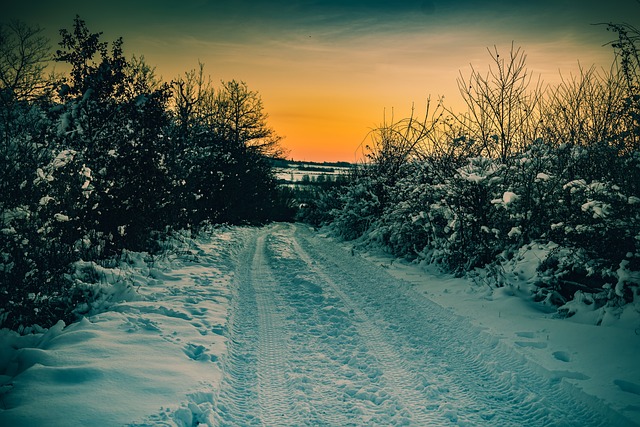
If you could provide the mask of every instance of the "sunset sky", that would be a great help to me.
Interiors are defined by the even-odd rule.
[[[126,54],[143,55],[163,79],[169,80],[202,63],[214,82],[233,79],[242,80],[261,94],[270,124],[284,138],[283,143],[294,160],[353,161],[361,157],[359,146],[371,129],[393,114],[396,119],[407,117],[414,103],[418,113],[423,112],[427,97],[445,96],[445,103],[456,110],[462,109],[456,83],[459,72],[468,77],[471,63],[476,69],[486,70],[490,59],[486,49],[495,45],[506,55],[512,42],[525,50],[529,70],[551,85],[558,81],[560,71],[567,75],[581,64],[587,68],[593,64],[608,68],[613,58],[611,47],[602,46],[615,36],[603,27],[591,24],[614,21],[639,25],[640,6],[639,0],[484,0],[385,1],[345,0],[266,1],[250,0],[113,0],[107,1],[65,0],[21,0],[2,6],[2,20],[18,19],[44,27],[56,48],[59,28],[71,28],[74,16],[78,13],[92,32],[104,31],[104,40],[111,41],[122,35]]]

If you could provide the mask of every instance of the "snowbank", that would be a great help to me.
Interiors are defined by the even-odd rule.
[[[570,382],[587,394],[603,401],[613,409],[631,419],[640,420],[640,366],[637,361],[640,350],[640,313],[634,304],[627,305],[624,312],[613,315],[592,312],[587,304],[576,309],[576,313],[572,318],[558,319],[555,309],[546,310],[544,305],[532,302],[526,286],[527,280],[535,275],[535,269],[527,271],[525,262],[520,264],[520,285],[508,286],[496,289],[483,284],[441,273],[431,266],[421,266],[394,259],[382,253],[369,253],[362,255],[387,268],[390,274],[414,285],[435,302],[461,316],[468,318],[473,324],[512,348],[559,379]],[[596,326],[595,317],[607,315],[601,326]]]
[[[36,425],[59,426],[122,425],[137,421],[148,422],[142,418],[154,413],[152,420],[160,421],[170,417],[173,425],[191,425],[191,419],[211,409],[207,397],[220,381],[221,373],[218,360],[227,348],[224,336],[229,296],[229,285],[233,275],[234,256],[243,241],[244,229],[217,229],[211,237],[182,241],[188,248],[179,256],[167,256],[151,265],[141,263],[129,273],[134,276],[146,271],[146,283],[140,284],[140,277],[135,280],[139,286],[135,299],[122,291],[122,275],[103,275],[108,281],[102,285],[106,294],[109,288],[122,297],[129,296],[128,300],[112,301],[108,311],[91,315],[66,327],[62,321],[45,332],[23,336],[7,330],[0,330],[0,425]],[[145,259],[141,254],[130,254],[138,261]],[[92,307],[93,312],[107,305]],[[182,407],[176,407],[176,402],[184,402]]]

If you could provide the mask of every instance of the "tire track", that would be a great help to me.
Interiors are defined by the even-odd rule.
[[[249,426],[260,426],[261,422],[257,415],[259,411],[257,404],[257,393],[256,346],[257,338],[256,327],[257,307],[255,301],[255,295],[248,268],[237,271],[233,283],[231,303],[227,325],[229,335],[226,357],[222,358],[222,365],[223,377],[220,388],[214,400],[214,410],[216,424],[222,426],[244,425]],[[247,243],[247,249],[239,258],[239,266],[248,265],[255,254],[257,237],[253,236]]]
[[[291,337],[289,354],[293,355],[288,373],[295,396],[297,414],[300,421],[294,425],[321,426],[352,426],[361,425],[362,415],[375,405],[364,396],[354,399],[348,398],[349,392],[356,394],[361,388],[370,383],[374,373],[372,367],[376,362],[370,359],[353,357],[360,344],[353,326],[344,320],[348,317],[341,308],[334,306],[340,300],[329,295],[313,281],[306,280],[303,276],[305,269],[284,233],[281,226],[276,226],[271,234],[267,248],[268,261],[278,279],[279,302],[287,307],[286,327]],[[368,420],[381,425],[391,425],[382,417],[374,414]],[[349,361],[356,359],[359,363]]]
[[[443,425],[449,425],[451,420],[447,417],[441,417],[432,408],[441,407],[444,403],[433,394],[429,397],[423,390],[429,383],[424,376],[417,373],[406,359],[400,356],[396,348],[391,345],[385,337],[382,332],[349,296],[341,290],[339,284],[315,263],[294,236],[292,243],[295,252],[305,264],[310,272],[316,276],[340,298],[356,320],[356,328],[360,336],[364,338],[368,348],[378,362],[382,372],[382,380],[389,393],[402,398],[401,403],[404,414],[399,424],[426,425],[434,426]],[[466,402],[467,406],[473,402]]]
[[[275,224],[258,230],[247,246],[238,267],[227,328],[229,332],[228,356],[223,360],[223,381],[214,405],[216,424],[234,426],[352,426],[371,425],[460,426],[481,425],[504,426],[582,426],[629,425],[625,419],[569,384],[536,366],[492,336],[474,328],[467,322],[390,276],[382,269],[331,244],[326,244],[299,225]]]
[[[293,409],[290,390],[285,379],[284,367],[290,357],[287,353],[286,336],[280,328],[284,323],[276,307],[280,306],[273,299],[273,293],[276,283],[264,261],[265,230],[249,243],[245,253],[239,264],[241,267],[235,280],[236,290],[232,300],[233,304],[228,324],[230,339],[227,358],[223,362],[224,376],[220,390],[215,400],[216,420],[219,425],[240,426],[263,425],[268,426],[291,425]]]
[[[358,257],[353,257],[336,245],[334,254],[319,246],[317,239],[311,238],[309,232],[298,227],[293,229],[296,242],[306,263],[321,276],[336,284],[351,304],[361,308],[362,315],[380,331],[386,331],[385,335],[374,332],[371,339],[384,342],[404,358],[407,371],[428,373],[424,378],[427,385],[422,392],[426,396],[434,396],[438,406],[429,406],[453,423],[477,425],[580,426],[628,425],[628,421],[569,384],[551,376],[494,338],[473,328],[463,319],[444,309],[390,276],[380,268]]]
[[[286,323],[277,308],[284,306],[275,299],[278,284],[265,261],[265,235],[260,235],[257,240],[255,252],[251,268],[251,280],[256,290],[256,302],[258,310],[258,334],[259,340],[257,364],[258,380],[258,398],[262,423],[267,426],[288,425],[294,420],[290,416],[295,413],[291,399],[292,393],[284,371],[291,357],[288,353],[288,332],[282,328]]]

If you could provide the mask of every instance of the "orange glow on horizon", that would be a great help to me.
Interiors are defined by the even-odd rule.
[[[261,95],[269,126],[280,136],[290,159],[315,161],[359,161],[369,132],[386,119],[400,120],[410,115],[413,104],[419,117],[423,114],[427,98],[431,95],[432,107],[442,95],[446,106],[461,113],[464,106],[455,81],[461,73],[468,77],[471,65],[485,72],[490,63],[487,47],[497,46],[501,53],[507,54],[512,42],[525,51],[529,72],[540,75],[545,84],[556,84],[562,75],[578,72],[578,60],[586,69],[593,65],[608,68],[613,58],[611,46],[602,46],[615,36],[593,22],[623,22],[638,6],[621,0],[585,0],[577,5],[567,0],[547,4],[544,8],[529,2],[515,3],[506,7],[499,1],[492,10],[470,4],[443,3],[437,12],[426,15],[408,4],[386,5],[374,2],[365,7],[358,2],[341,4],[314,2],[326,16],[311,13],[294,2],[276,2],[277,7],[259,2],[221,2],[189,2],[176,6],[149,9],[136,3],[117,0],[111,8],[97,7],[95,3],[66,1],[66,8],[56,3],[34,0],[34,4],[15,2],[7,7],[7,19],[22,19],[45,27],[54,49],[59,38],[58,29],[69,28],[76,13],[86,20],[91,32],[104,32],[102,40],[110,42],[122,35],[126,55],[142,55],[164,81],[168,81],[203,63],[215,86],[222,80],[241,80]],[[291,15],[283,14],[281,10],[291,10]]]

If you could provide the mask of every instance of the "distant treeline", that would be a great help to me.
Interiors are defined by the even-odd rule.
[[[335,170],[327,168],[350,168],[354,166],[352,163],[346,162],[319,162],[301,161],[289,160],[277,158],[271,159],[273,167],[284,168],[293,168],[301,170],[325,172],[329,171],[333,172]]]

